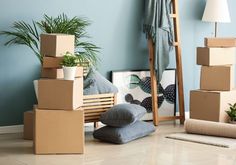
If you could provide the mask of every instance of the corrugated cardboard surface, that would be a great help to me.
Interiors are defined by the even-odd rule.
[[[236,49],[234,48],[214,48],[202,47],[198,47],[197,50],[197,64],[200,65],[209,66],[226,65],[230,65],[235,64],[235,57]]]
[[[33,135],[34,121],[34,111],[28,111],[24,112],[24,131],[23,136],[25,140],[31,140],[33,139]]]
[[[74,49],[75,37],[74,35],[60,34],[41,34],[40,39],[41,37],[40,44],[40,51],[43,56],[60,57],[67,52],[74,53]]]
[[[205,38],[205,42],[204,42],[206,47],[236,47],[236,38]]]
[[[232,90],[234,87],[234,67],[233,65],[230,65],[226,66],[202,66],[201,69],[200,88],[200,89],[204,90],[208,90],[227,91]]]
[[[43,78],[58,79],[63,79],[64,77],[63,69],[61,68],[58,69],[54,68],[42,68],[41,73],[41,77]],[[76,76],[76,78],[84,76],[83,75],[83,67],[77,67],[75,78]]]
[[[62,68],[62,66],[60,65],[63,59],[63,57],[43,57],[43,68]]]
[[[50,69],[46,68],[42,68],[41,73],[41,77],[44,78],[58,79],[62,79],[64,78],[63,69],[59,69],[53,68]]]
[[[35,109],[35,139],[34,144],[35,154],[65,154],[84,153],[84,114],[82,109],[80,109],[73,111],[50,110],[45,110]]]
[[[232,104],[236,102],[236,90],[228,91],[212,91],[196,90],[192,90],[194,91],[190,91],[190,118],[202,120],[214,121],[219,122],[228,122],[228,116],[225,111],[228,110],[229,106],[228,103],[232,103]]]
[[[49,79],[40,79],[38,83],[38,108],[47,109],[52,109],[71,110],[76,109],[81,106],[83,105],[83,78],[77,78],[73,81],[69,80]]]

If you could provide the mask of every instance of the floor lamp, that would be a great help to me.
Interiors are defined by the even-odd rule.
[[[210,22],[214,22],[215,24],[215,32],[214,36],[217,37],[217,23],[230,23],[231,21],[229,11],[227,0],[207,0],[204,12],[202,19],[202,21]]]

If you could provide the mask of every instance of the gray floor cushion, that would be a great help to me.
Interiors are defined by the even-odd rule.
[[[146,136],[155,131],[155,129],[154,124],[141,121],[138,121],[133,124],[125,127],[119,128],[107,126],[101,128],[97,130],[95,130],[93,134],[94,138],[104,141],[119,144],[123,144],[139,138]]]
[[[134,123],[146,114],[146,109],[143,107],[139,105],[133,104],[120,104],[113,106],[111,109],[102,114],[101,113],[100,121],[104,124],[115,127],[123,127]]]

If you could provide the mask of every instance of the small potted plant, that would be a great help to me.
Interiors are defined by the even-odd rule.
[[[76,74],[76,70],[79,63],[80,65],[80,61],[78,57],[77,55],[76,57],[76,55],[69,52],[66,52],[63,57],[63,59],[61,63],[61,65],[63,68],[64,79],[67,80],[74,80]]]
[[[232,104],[229,104],[230,108],[229,106],[229,110],[226,111],[226,112],[230,118],[230,123],[235,124],[236,124],[236,103]]]

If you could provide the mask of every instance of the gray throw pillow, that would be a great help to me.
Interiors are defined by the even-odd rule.
[[[96,70],[92,68],[89,72],[85,79],[85,80],[89,79],[87,80],[93,80],[95,83],[95,85],[99,94],[110,93],[117,93],[118,91],[117,87],[115,86],[108,80],[97,71]]]
[[[83,95],[90,95],[99,94],[99,93],[95,84],[95,80],[91,79],[85,79],[83,82],[83,87],[84,85],[83,91]]]
[[[100,115],[100,121],[104,124],[115,127],[123,127],[131,124],[136,122],[138,120],[145,115],[146,111],[147,110],[143,107],[139,105],[133,104],[120,104],[113,106],[111,109]]]
[[[139,138],[146,136],[155,131],[155,129],[154,125],[146,122],[140,121],[138,121],[134,123],[134,124],[126,126],[127,127],[118,128],[107,126],[101,128],[97,130],[95,130],[93,134],[94,138],[98,139],[103,141],[110,142],[118,144],[123,144]]]

